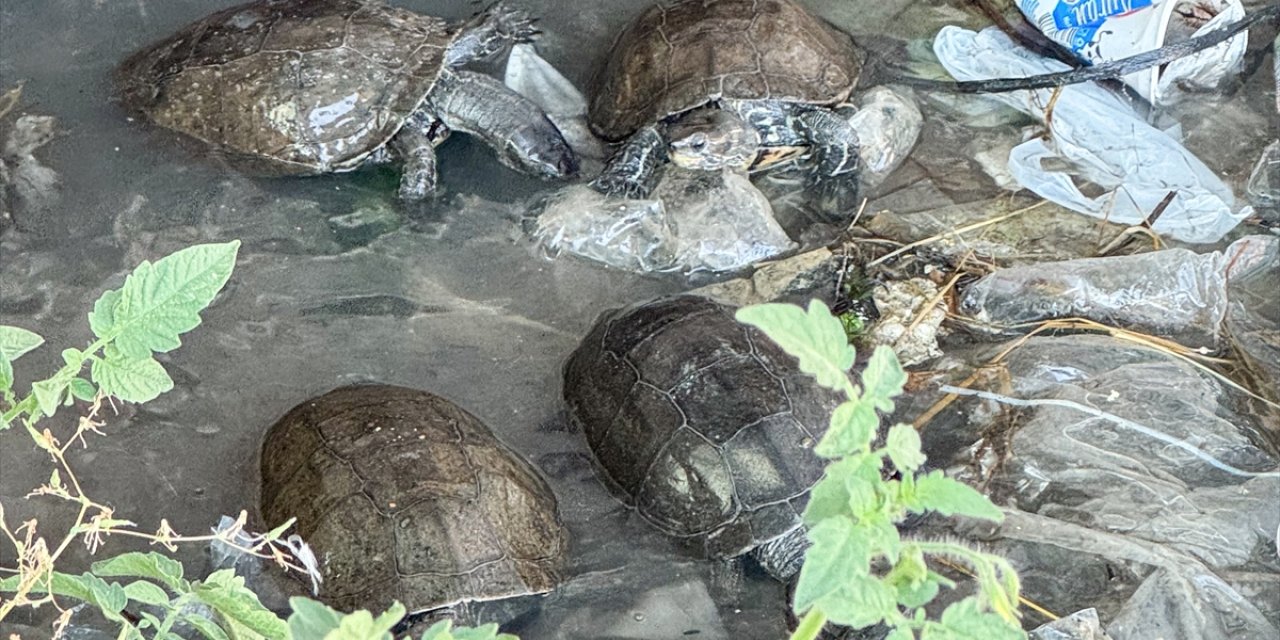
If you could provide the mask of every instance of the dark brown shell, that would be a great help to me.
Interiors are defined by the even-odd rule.
[[[117,71],[117,81],[124,105],[163,126],[221,148],[233,158],[251,162],[255,169],[281,174],[321,173],[352,168],[386,143],[398,130],[431,89],[443,65],[444,54],[453,37],[443,20],[388,6],[374,0],[260,0],[214,13],[128,58]]]
[[[582,429],[600,467],[645,518],[669,534],[704,541],[708,555],[732,557],[798,528],[809,491],[823,474],[824,462],[812,452],[840,399],[798,369],[797,362],[759,332],[735,321],[732,309],[700,297],[682,295],[604,314],[565,365],[564,393],[570,419]]]
[[[365,385],[339,388],[295,407],[268,431],[262,448],[262,517],[269,527],[297,516],[297,533],[313,546],[325,576],[321,598],[339,609],[365,608],[380,612],[397,599],[411,611],[430,610],[464,601],[487,600],[546,592],[559,583],[567,549],[567,534],[559,518],[554,493],[530,464],[496,439],[478,419],[451,402],[427,392],[393,386]]]
[[[672,4],[653,6],[631,23],[615,42],[608,61],[597,76],[588,115],[594,131],[608,140],[622,139],[642,127],[716,99],[773,99],[796,103],[834,104],[846,99],[856,83],[862,62],[850,39],[791,0],[686,0]]]

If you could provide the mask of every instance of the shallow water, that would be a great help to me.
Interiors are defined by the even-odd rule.
[[[141,260],[157,258],[192,243],[241,239],[244,243],[233,279],[180,349],[162,358],[178,387],[154,402],[107,418],[106,434],[70,456],[88,493],[147,530],[164,518],[181,533],[203,533],[223,515],[256,508],[258,446],[267,427],[290,407],[341,384],[373,380],[431,390],[469,409],[549,476],[574,539],[571,581],[523,631],[525,638],[782,637],[785,601],[779,584],[750,577],[738,601],[713,602],[707,585],[713,568],[638,521],[596,481],[580,435],[569,430],[562,416],[560,366],[601,310],[687,287],[680,279],[642,277],[567,259],[545,261],[519,232],[519,203],[546,186],[503,169],[485,148],[455,135],[441,150],[443,200],[437,210],[408,221],[383,234],[341,228],[328,220],[363,207],[383,206],[395,180],[379,170],[334,177],[284,180],[249,180],[176,143],[171,135],[127,118],[110,97],[108,72],[129,53],[234,0],[8,0],[0,8],[0,90],[25,79],[20,111],[56,116],[62,134],[37,155],[63,177],[60,201],[0,243],[0,322],[35,329],[51,344],[21,360],[19,387],[59,364],[58,350],[89,341],[86,313],[92,301]],[[533,0],[518,3],[542,18],[541,53],[581,87],[614,33],[649,0],[609,0],[587,3]],[[43,530],[53,533],[71,514],[59,504],[20,497],[48,477],[44,460],[18,432],[11,432],[0,452],[0,495],[10,524],[38,516]],[[894,36],[907,38],[929,35],[924,22],[894,18],[896,9],[870,10],[843,0],[806,3],[836,24],[860,34],[892,23]],[[396,4],[445,17],[464,17],[475,5],[405,0]],[[941,22],[980,24],[951,7],[917,10]],[[186,546],[179,552],[193,575],[204,568],[204,549]],[[78,571],[87,557],[77,548],[65,570]],[[909,193],[894,202],[928,206]],[[0,549],[0,565],[11,565],[11,549]],[[138,546],[115,538],[112,551]],[[65,428],[71,415],[50,421]],[[931,149],[928,137],[916,149]]]

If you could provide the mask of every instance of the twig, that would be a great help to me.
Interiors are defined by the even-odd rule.
[[[1273,21],[1280,17],[1280,3],[1258,11],[1224,28],[1215,30],[1209,33],[1128,57],[1085,68],[1018,78],[1001,78],[973,81],[944,81],[908,76],[896,76],[892,81],[925,90],[948,91],[958,93],[999,93],[1022,90],[1042,89],[1097,80],[1114,79],[1155,66],[1165,64],[1217,45],[1265,21]]]

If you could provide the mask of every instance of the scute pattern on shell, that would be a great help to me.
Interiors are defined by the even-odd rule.
[[[385,144],[398,130],[431,89],[442,67],[445,51],[454,37],[443,20],[369,0],[261,0],[214,13],[127,59],[117,71],[117,82],[125,106],[152,119],[158,124],[222,148],[232,159],[250,163],[259,173],[308,174],[351,169]]]
[[[581,428],[601,468],[644,517],[671,535],[704,539],[709,556],[732,557],[796,528],[810,489],[822,475],[824,464],[811,450],[828,426],[829,415],[840,400],[799,370],[796,362],[759,331],[736,322],[729,307],[695,296],[679,296],[605,314],[566,363],[564,392],[571,419]]]
[[[856,83],[862,64],[851,40],[791,0],[684,0],[678,3],[650,7],[625,29],[614,45],[608,61],[597,75],[589,109],[590,122],[597,134],[610,140],[623,139],[641,127],[720,98],[741,99],[773,99],[797,103],[833,104],[846,99]]]
[[[265,437],[262,453],[262,517],[270,527],[297,516],[297,532],[314,547],[326,578],[322,599],[339,609],[367,608],[381,611],[397,599],[414,612],[470,601],[496,599],[551,591],[560,581],[567,548],[567,534],[559,518],[555,497],[543,479],[526,461],[497,440],[478,419],[447,400],[423,391],[384,385],[342,387],[295,407],[273,426]]]

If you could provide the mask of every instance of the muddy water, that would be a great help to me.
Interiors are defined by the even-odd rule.
[[[688,287],[677,278],[646,278],[571,260],[544,260],[519,231],[521,202],[546,186],[498,166],[487,149],[455,135],[440,151],[444,197],[433,211],[407,219],[388,207],[395,177],[381,170],[336,177],[283,180],[247,180],[153,128],[128,119],[109,96],[108,73],[128,53],[233,0],[8,0],[0,5],[0,89],[25,80],[20,111],[56,116],[60,135],[38,155],[61,175],[60,199],[0,243],[0,322],[39,331],[51,345],[22,359],[19,386],[59,365],[59,349],[88,343],[86,312],[101,290],[116,286],[131,267],[193,243],[241,239],[244,244],[231,283],[178,350],[162,358],[178,387],[154,402],[107,416],[106,434],[70,455],[88,493],[146,529],[165,519],[179,532],[204,533],[221,515],[256,509],[258,445],[265,429],[292,405],[344,383],[378,381],[426,389],[451,399],[481,417],[503,440],[529,457],[550,478],[575,541],[570,583],[520,630],[526,638],[781,637],[785,596],[777,583],[750,575],[738,596],[713,598],[710,565],[642,524],[599,484],[586,457],[582,437],[565,426],[560,398],[560,367],[601,310]],[[519,3],[543,18],[541,52],[573,81],[583,83],[606,50],[612,33],[646,5],[648,0],[605,0],[587,3],[532,0]],[[70,511],[47,500],[20,499],[48,476],[48,468],[20,433],[4,433],[0,457],[0,495],[10,524],[35,516],[49,533],[66,522]],[[857,33],[889,29],[899,38],[927,37],[931,24],[976,22],[948,6],[912,10],[930,20],[905,19],[892,7],[869,9],[841,0],[808,3],[816,12]],[[446,17],[465,17],[473,4],[403,0],[397,4]],[[185,546],[179,553],[193,576],[206,568],[205,549]],[[76,548],[65,569],[82,570],[88,555]],[[359,211],[368,223],[352,226],[345,217]],[[112,539],[111,550],[137,547],[126,540]],[[72,416],[62,415],[49,426],[66,429]],[[12,565],[11,549],[0,550],[0,565]]]

